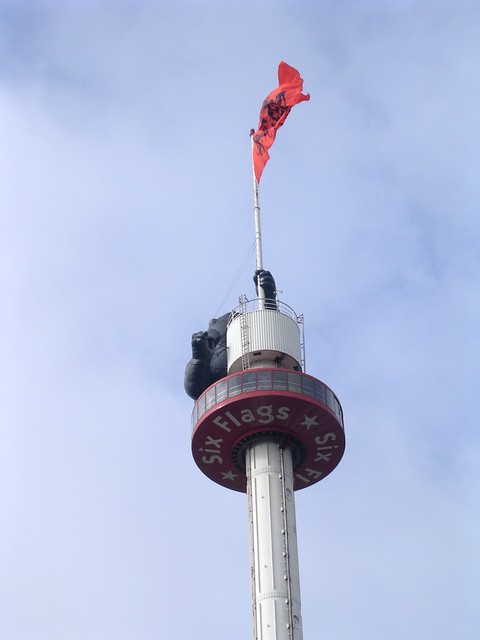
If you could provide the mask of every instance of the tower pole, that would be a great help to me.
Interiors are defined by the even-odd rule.
[[[284,449],[277,439],[271,437],[255,440],[246,450],[246,466],[249,521],[252,605],[252,640],[302,640],[300,589],[293,478],[292,452],[288,447]]]

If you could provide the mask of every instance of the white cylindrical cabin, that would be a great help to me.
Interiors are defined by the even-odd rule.
[[[277,309],[248,308],[237,310],[233,313],[227,331],[227,369],[229,374],[234,373],[246,368],[269,367],[276,366],[297,371],[301,370],[302,352],[299,320],[291,308],[279,301]],[[253,307],[257,301],[250,301],[249,306]],[[246,356],[248,360],[248,367],[244,367]]]

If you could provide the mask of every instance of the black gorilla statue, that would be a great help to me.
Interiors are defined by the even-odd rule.
[[[197,332],[192,335],[192,357],[186,367],[184,385],[187,395],[196,400],[206,388],[227,374],[226,327],[232,313],[227,313],[219,318],[210,320],[208,330],[204,332]]]
[[[184,385],[186,393],[192,398],[196,400],[207,387],[227,375],[227,360],[226,331],[228,322],[232,314],[228,313],[218,318],[210,320],[207,331],[194,333],[192,337],[192,357],[186,367]],[[265,300],[265,309],[277,309],[275,281],[271,273],[265,270],[256,270],[254,277],[257,292],[259,296],[259,286],[263,289]]]

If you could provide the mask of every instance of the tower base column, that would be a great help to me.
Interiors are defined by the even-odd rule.
[[[293,478],[292,454],[289,448],[283,448],[275,438],[265,438],[253,441],[246,451],[246,468],[251,558],[251,571],[253,640],[303,640],[301,610]]]

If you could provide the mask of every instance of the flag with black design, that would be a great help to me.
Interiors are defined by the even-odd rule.
[[[268,95],[261,108],[259,124],[257,130],[253,134],[253,162],[255,177],[259,183],[264,168],[270,156],[268,151],[274,142],[277,130],[283,125],[292,107],[300,102],[310,99],[310,94],[302,94],[303,86],[303,80],[297,70],[283,61],[279,63],[278,72],[279,86]]]

